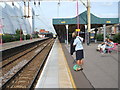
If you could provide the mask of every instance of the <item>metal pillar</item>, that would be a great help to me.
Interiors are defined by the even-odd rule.
[[[91,24],[90,20],[91,22],[90,15],[90,0],[87,0],[87,13],[88,25],[88,40],[87,45],[91,44],[90,43],[90,34]]]
[[[106,24],[103,25],[104,33],[104,42],[106,38]]]
[[[67,46],[68,44],[68,25],[66,25],[66,29],[67,37]]]
[[[26,0],[24,0],[24,16],[26,19],[27,14],[26,16]]]
[[[3,32],[3,28],[2,21],[0,18],[0,45],[4,44],[3,43],[2,36]]]
[[[30,8],[30,0],[28,0],[28,16],[27,16],[29,19],[30,15],[30,10],[29,12]]]
[[[79,24],[79,14],[78,16],[79,12],[79,9],[78,0],[77,1],[77,6],[76,4],[77,8],[77,29],[80,29]],[[79,33],[78,32],[78,34],[79,34]]]
[[[32,30],[34,33],[35,29],[35,13],[33,7],[32,9]]]
[[[85,25],[85,42],[87,45],[87,25]]]
[[[20,23],[20,41],[22,41],[22,28]]]

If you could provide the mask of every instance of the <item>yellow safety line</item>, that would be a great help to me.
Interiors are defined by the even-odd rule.
[[[65,63],[67,67],[68,73],[70,77],[71,82],[74,89],[75,90],[76,90],[76,86],[73,78],[69,67],[67,61],[66,62],[67,59],[65,56],[65,53],[64,55],[65,59],[66,58]],[[62,47],[60,43],[61,49]]]

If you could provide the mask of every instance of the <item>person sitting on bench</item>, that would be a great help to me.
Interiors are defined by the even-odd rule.
[[[112,39],[108,39],[107,41],[109,42],[105,43],[104,47],[102,48],[102,52],[103,54],[107,52],[106,51],[110,48],[113,48],[114,46],[114,41],[113,43]]]

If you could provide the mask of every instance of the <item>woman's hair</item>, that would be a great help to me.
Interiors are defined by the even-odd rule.
[[[111,39],[109,39],[109,41],[114,41]]]
[[[74,33],[73,31],[72,36],[72,37],[76,37],[77,36],[75,31]]]

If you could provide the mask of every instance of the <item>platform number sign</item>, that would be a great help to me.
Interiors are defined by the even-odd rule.
[[[106,21],[106,23],[111,23],[111,21]]]
[[[80,29],[76,29],[77,32],[80,32]]]

